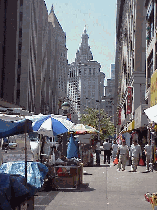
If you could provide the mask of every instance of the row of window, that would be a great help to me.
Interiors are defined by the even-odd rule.
[[[91,69],[92,68],[87,69],[89,68],[83,68],[85,69],[80,70],[82,69],[78,69],[79,75],[82,75],[80,74],[85,75],[95,75],[95,68]],[[70,76],[68,77],[74,77],[78,76],[77,71],[73,70],[74,71],[70,71],[68,75]]]

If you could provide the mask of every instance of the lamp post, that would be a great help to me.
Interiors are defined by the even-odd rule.
[[[68,115],[70,111],[70,104],[68,102],[64,102],[61,106],[62,110],[63,110],[63,114],[64,116],[68,116]],[[64,133],[63,136],[63,155],[66,156],[67,156],[67,133]]]

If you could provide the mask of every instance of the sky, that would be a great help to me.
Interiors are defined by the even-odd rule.
[[[110,72],[110,64],[115,62],[115,50],[116,16],[116,4],[117,0],[84,0],[74,1],[76,0],[45,0],[47,8],[49,14],[52,4],[53,4],[55,14],[64,31],[66,34],[66,45],[68,49],[68,62],[69,64],[75,61],[75,57],[76,53],[79,48],[81,41],[81,36],[83,31],[86,24],[87,33],[89,37],[88,43],[89,43],[93,56],[93,60],[100,62],[101,67],[100,71],[105,73],[107,79],[111,77]]]

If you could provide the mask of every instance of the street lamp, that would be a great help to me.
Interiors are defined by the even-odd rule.
[[[68,115],[70,111],[70,104],[68,102],[64,102],[61,106],[63,111],[63,115],[65,116],[69,116]],[[67,135],[65,132],[63,135],[63,155],[66,156],[67,156]]]
[[[70,104],[68,102],[64,102],[61,106],[63,111],[63,113],[66,117],[67,115],[69,112],[68,112],[70,108]]]

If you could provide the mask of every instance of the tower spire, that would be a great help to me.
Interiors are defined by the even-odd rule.
[[[86,34],[87,30],[86,31],[86,26],[85,24],[84,30],[84,34]]]
[[[53,13],[54,13],[53,5],[52,3],[50,14]]]

